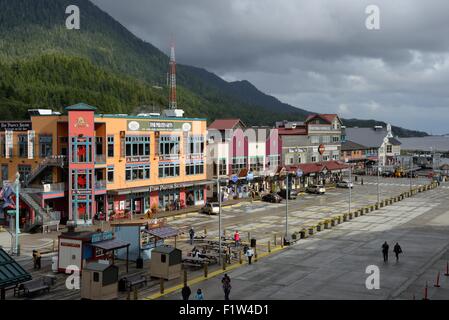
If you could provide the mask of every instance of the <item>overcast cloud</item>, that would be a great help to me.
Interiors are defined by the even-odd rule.
[[[107,12],[138,36],[168,53],[171,37],[176,39],[177,62],[206,68],[227,80],[249,80],[261,90],[295,106],[318,112],[328,113],[335,112],[346,118],[373,118],[409,128],[436,133],[449,133],[449,0],[369,0],[156,0],[92,0],[101,8]],[[371,3],[380,7],[380,30],[368,30],[365,26],[365,7]]]

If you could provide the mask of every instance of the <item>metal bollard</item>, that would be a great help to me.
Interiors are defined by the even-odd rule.
[[[271,253],[271,244],[269,240],[268,243],[268,253]]]
[[[206,237],[207,235],[207,230],[208,229],[204,228],[204,233]]]
[[[258,246],[254,247],[254,250],[255,262],[259,261],[258,260],[257,247]]]
[[[183,281],[184,285],[187,285],[187,270],[184,270],[183,273]]]
[[[224,260],[223,258],[223,262],[222,266],[223,270],[226,270],[227,258],[227,254]]]
[[[277,245],[277,237],[275,233],[274,238],[274,247],[278,246]]]
[[[138,292],[136,287],[134,287],[134,300],[138,300]]]
[[[208,266],[205,262],[203,266],[204,266],[204,277],[207,278],[208,276]]]
[[[164,279],[162,278],[160,278],[160,293],[163,294],[164,292]]]
[[[242,258],[242,253],[243,252],[239,251],[239,264],[242,264],[243,263]]]

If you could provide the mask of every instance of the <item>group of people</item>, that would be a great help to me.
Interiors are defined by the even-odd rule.
[[[221,281],[224,294],[224,299],[226,300],[230,300],[229,297],[231,290],[232,286],[231,285],[231,280],[228,274],[225,274],[222,279]],[[185,301],[189,300],[191,293],[192,293],[190,287],[185,283],[181,291],[181,294],[184,301]],[[204,300],[204,294],[202,291],[202,289],[198,288],[196,293],[194,297],[195,300]]]
[[[388,262],[389,248],[387,241],[386,240],[382,246],[382,249],[383,259],[385,263]],[[394,254],[395,252],[396,262],[400,261],[399,260],[399,253],[400,255],[402,253],[402,249],[400,245],[399,245],[397,241],[393,249]]]

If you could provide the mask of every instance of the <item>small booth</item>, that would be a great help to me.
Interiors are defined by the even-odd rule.
[[[182,251],[178,249],[171,246],[160,246],[153,249],[151,254],[151,258],[150,271],[151,277],[162,278],[168,280],[179,278],[181,275],[182,255]]]
[[[118,283],[119,271],[117,266],[101,263],[94,262],[92,263],[87,263],[84,267],[81,282],[81,299],[100,300],[107,300],[116,299],[118,296]]]
[[[102,232],[79,231],[81,232],[66,232],[61,234],[58,238],[58,272],[65,272],[68,266],[74,265],[78,267],[81,272],[84,268],[86,262],[93,262],[101,260],[112,260],[113,265],[115,262],[115,251],[119,249],[126,248],[127,253],[130,243],[114,238],[112,231]],[[128,273],[128,259],[126,259],[126,270]]]
[[[151,251],[156,247],[164,245],[164,239],[170,237],[174,237],[176,238],[179,232],[176,229],[164,226],[164,221],[149,219],[140,219],[142,220],[119,221],[111,223],[116,239],[130,243],[129,252],[129,259],[136,262],[139,257],[144,260],[150,260],[151,256]],[[126,251],[123,249],[117,251],[118,258],[125,258]]]

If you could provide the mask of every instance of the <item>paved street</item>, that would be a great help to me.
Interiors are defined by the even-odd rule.
[[[449,299],[449,278],[441,274],[441,288],[433,288],[438,269],[445,272],[446,262],[449,257],[449,192],[448,185],[444,185],[438,189],[422,193],[328,230],[319,233],[311,238],[300,241],[295,245],[279,253],[269,256],[250,266],[246,265],[229,272],[232,282],[231,299],[412,299],[415,294],[416,299],[422,299],[426,280],[429,285],[429,299]],[[220,276],[200,283],[192,288],[193,293],[199,286],[205,293],[206,299],[224,299],[220,284]],[[377,265],[380,269],[380,290],[366,290],[365,281],[368,275],[364,271],[368,265]],[[344,209],[345,201],[340,199],[334,203],[329,201],[338,195],[330,194],[325,197],[329,202],[321,205],[321,209],[327,208]],[[381,245],[386,240],[390,245],[390,262],[385,265],[382,260]],[[399,263],[396,263],[391,251],[396,241],[400,243],[404,252]],[[312,203],[308,206],[302,205],[304,214],[318,213],[318,206]],[[385,185],[384,193],[399,191],[401,186],[391,187]],[[364,188],[369,188],[369,184],[356,187],[356,193],[362,195]],[[164,297],[164,299],[180,299],[179,292]],[[255,224],[265,223],[266,216],[262,215]],[[280,209],[273,209],[273,217],[281,218],[275,214]],[[369,199],[373,195],[364,195]]]

